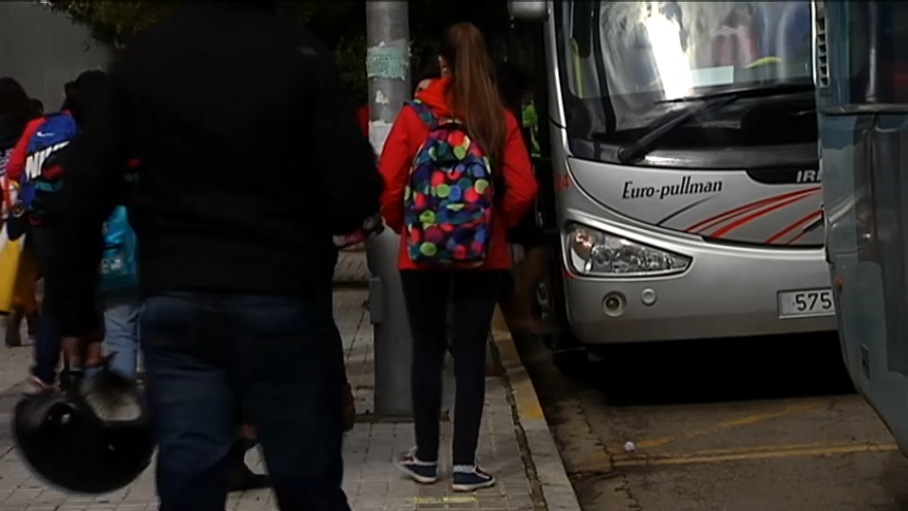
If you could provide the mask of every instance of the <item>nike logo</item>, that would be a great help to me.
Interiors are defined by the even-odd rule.
[[[54,135],[54,133],[49,133],[40,131],[36,131],[36,136],[43,138],[50,137]]]
[[[27,180],[33,180],[42,174],[42,169],[47,158],[51,156],[55,152],[67,146],[71,142],[67,140],[51,146],[39,151],[27,157],[24,170]]]

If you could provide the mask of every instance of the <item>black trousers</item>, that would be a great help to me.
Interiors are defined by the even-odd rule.
[[[421,461],[434,461],[438,459],[444,359],[447,348],[447,309],[449,300],[453,300],[453,346],[456,386],[454,418],[453,465],[474,465],[485,395],[485,365],[486,349],[492,318],[506,271],[463,270],[459,271],[401,271],[401,279],[413,340],[413,357],[411,373],[417,456]]]

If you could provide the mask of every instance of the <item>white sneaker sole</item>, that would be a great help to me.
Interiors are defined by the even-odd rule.
[[[451,484],[452,491],[457,492],[473,492],[481,489],[490,488],[496,485],[497,481],[494,479],[483,483],[465,485]]]
[[[394,464],[398,469],[401,472],[409,478],[420,484],[435,484],[438,480],[438,476],[430,477],[422,476],[412,471],[403,465],[398,463]]]

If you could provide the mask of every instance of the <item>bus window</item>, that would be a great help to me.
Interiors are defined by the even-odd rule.
[[[893,21],[897,19],[904,20],[908,12],[908,5],[897,2],[871,2],[877,11],[876,15],[880,28],[877,39],[878,70],[879,80],[877,103],[908,103],[908,26]]]
[[[848,65],[851,71],[850,96],[850,104],[908,104],[908,28],[893,21],[908,14],[908,4],[893,2],[848,2],[848,11],[850,42]]]

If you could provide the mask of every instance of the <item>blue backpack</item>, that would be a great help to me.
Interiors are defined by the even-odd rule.
[[[102,292],[138,286],[137,267],[137,243],[136,236],[129,223],[125,206],[118,206],[104,224],[103,233],[104,249],[101,264],[101,278],[100,287]]]
[[[39,218],[45,214],[46,202],[50,195],[58,191],[63,182],[61,175],[60,157],[77,133],[77,126],[73,117],[66,112],[46,115],[38,128],[27,142],[25,167],[19,178],[19,197],[26,210]]]

